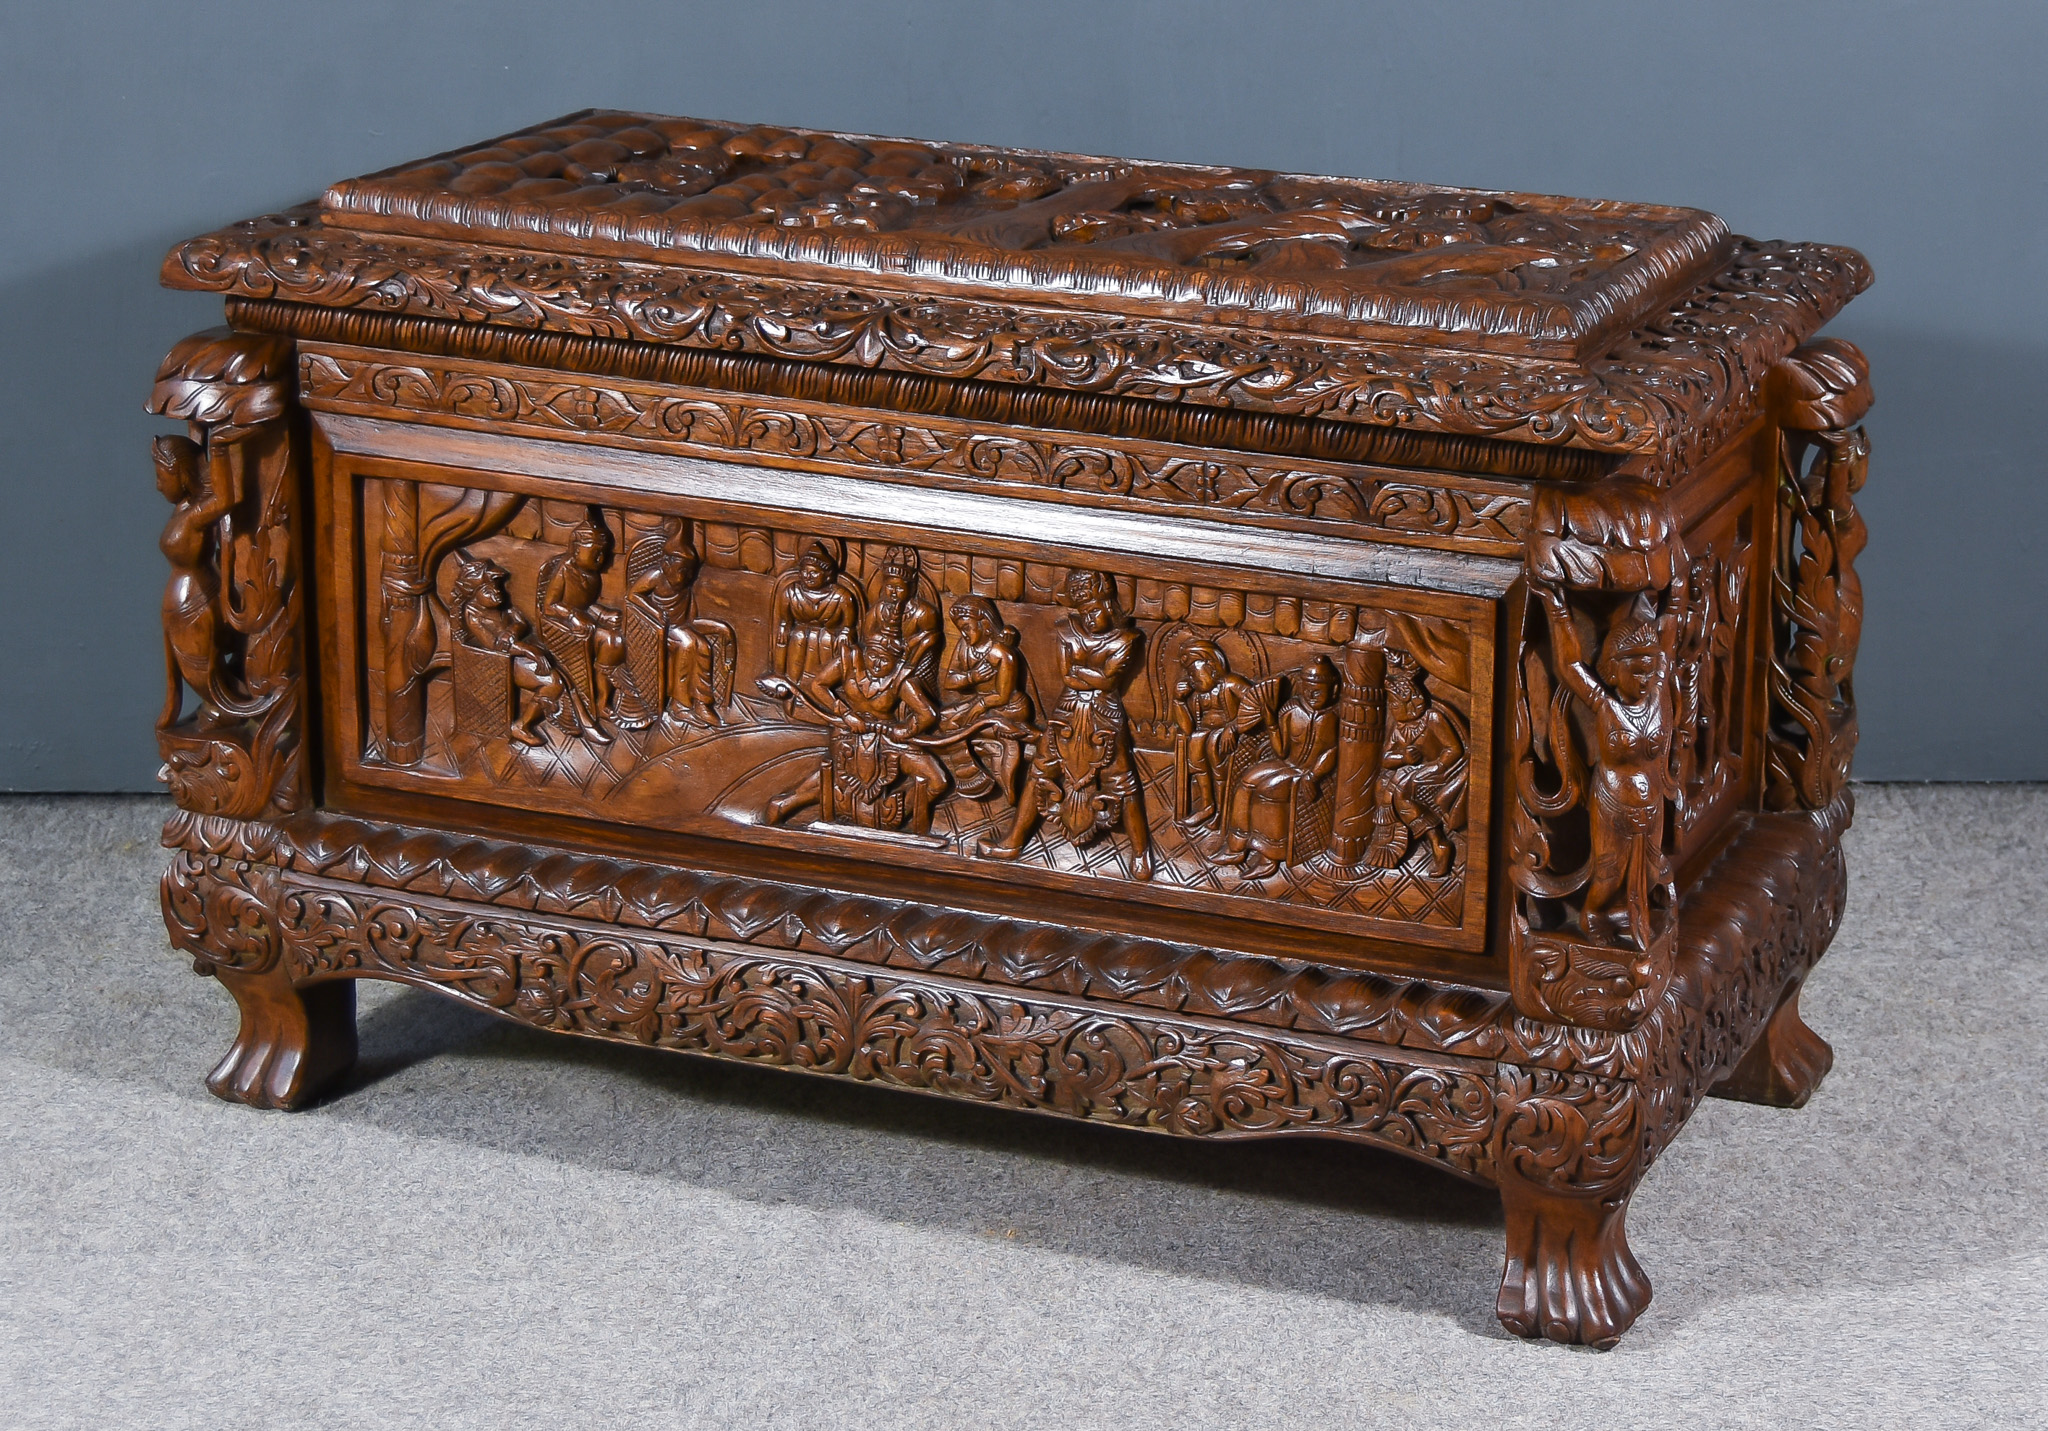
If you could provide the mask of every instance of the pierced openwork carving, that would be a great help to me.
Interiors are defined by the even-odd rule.
[[[1509,831],[1510,877],[1516,891],[1509,965],[1518,1007],[1531,1016],[1606,1029],[1627,1029],[1650,1013],[1668,980],[1676,896],[1672,866],[1676,705],[1674,663],[1680,623],[1688,607],[1686,558],[1662,494],[1638,483],[1612,480],[1577,493],[1547,489],[1539,497],[1526,574],[1534,610],[1520,667],[1510,734],[1515,786]]]
[[[1869,443],[1859,421],[1872,402],[1867,362],[1859,350],[1843,340],[1824,339],[1799,349],[1777,369],[1781,423],[1778,494],[1781,507],[1780,541],[1773,568],[1772,599],[1774,630],[1768,797],[1772,808],[1822,810],[1832,804],[1846,783],[1857,739],[1852,677],[1862,621],[1862,589],[1853,564],[1867,541],[1867,529],[1852,500],[1867,478]]]
[[[1738,790],[1744,767],[1749,675],[1750,576],[1754,566],[1754,513],[1746,504],[1713,532],[1688,535],[1688,545],[1695,546],[1686,581],[1686,605],[1680,620],[1673,669],[1675,684],[1673,774],[1679,846],[1685,849],[1723,815]]]
[[[163,602],[167,690],[157,727],[164,777],[179,804],[208,813],[245,817],[289,812],[302,800],[300,606],[296,517],[298,475],[288,421],[293,365],[290,345],[282,340],[209,330],[178,343],[162,364],[146,410],[187,423],[188,435],[157,437],[154,447],[158,489],[174,507],[159,544],[173,569]]]
[[[948,859],[966,873],[1014,872],[1082,892],[1104,880],[1184,891],[1335,932],[1398,925],[1477,945],[1481,896],[1469,877],[1467,788],[1474,756],[1471,710],[1486,707],[1472,654],[1486,638],[1481,605],[1466,619],[1266,589],[1219,586],[811,531],[752,527],[377,477],[364,486],[369,560],[382,575],[363,624],[374,633],[356,778],[696,833],[911,860]]]

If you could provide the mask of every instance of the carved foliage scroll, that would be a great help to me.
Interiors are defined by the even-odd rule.
[[[519,917],[432,901],[384,899],[369,891],[288,882],[277,901],[288,967],[295,978],[377,975],[432,987],[538,1027],[788,1066],[987,1102],[1191,1135],[1225,1137],[1292,1132],[1340,1134],[1384,1143],[1483,1180],[1491,1175],[1496,1099],[1483,1065],[1405,1063],[1280,1035],[1211,1028],[1107,1008],[1013,996],[950,981]]]
[[[1782,513],[1772,585],[1773,640],[1767,800],[1772,809],[1824,811],[1846,785],[1857,738],[1852,676],[1862,620],[1862,589],[1853,564],[1867,541],[1867,529],[1852,500],[1867,479],[1868,441],[1859,421],[1872,402],[1867,361],[1858,349],[1843,340],[1824,339],[1800,348],[1774,371],[1774,397],[1781,414],[1778,494]]]
[[[301,346],[300,389],[310,407],[374,414],[402,412],[552,433],[601,434],[714,455],[741,451],[882,477],[911,472],[958,484],[1077,495],[1136,505],[1367,529],[1376,537],[1457,545],[1502,554],[1518,553],[1527,531],[1529,499],[1510,483],[1307,460],[1260,459],[1227,452],[841,407],[791,398],[746,398],[707,389],[528,370],[416,354],[401,360],[360,350]]]
[[[174,507],[160,544],[173,569],[163,604],[167,691],[157,728],[165,778],[179,804],[204,813],[249,817],[290,813],[303,801],[301,601],[297,523],[298,475],[288,415],[294,364],[288,341],[211,329],[180,342],[164,360],[147,406],[152,413],[187,421],[187,435],[159,437],[154,449],[159,489]]]
[[[163,279],[172,286],[336,308],[356,308],[862,367],[1307,416],[1635,454],[1659,481],[1681,471],[1752,417],[1769,366],[1870,281],[1867,263],[1850,251],[1814,245],[1738,243],[1726,268],[1643,323],[1604,357],[1585,365],[1443,350],[1409,350],[1190,323],[889,294],[767,278],[741,279],[622,261],[573,265],[554,255],[354,233],[321,225],[300,209],[190,240],[167,257]]]
[[[1590,489],[1541,493],[1526,562],[1530,610],[1509,731],[1514,787],[1506,842],[1515,902],[1511,920],[1510,975],[1517,1006],[1529,1017],[1610,1030],[1630,1029],[1649,1013],[1670,978],[1676,899],[1672,865],[1676,788],[1672,755],[1677,709],[1674,657],[1687,600],[1687,559],[1662,495],[1641,483],[1613,479]]]

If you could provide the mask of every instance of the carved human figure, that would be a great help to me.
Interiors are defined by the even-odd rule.
[[[975,849],[984,856],[1007,859],[1019,856],[1043,813],[1057,813],[1063,833],[1076,845],[1085,845],[1120,826],[1131,847],[1129,868],[1134,879],[1150,880],[1153,870],[1148,830],[1121,691],[1130,674],[1142,637],[1119,607],[1112,577],[1098,571],[1076,568],[1067,577],[1061,599],[1068,612],[1057,625],[1063,690],[1031,757],[1031,769],[1010,834],[1000,841],[981,840]]]
[[[873,591],[873,599],[863,626],[864,636],[884,626],[895,632],[906,668],[928,688],[937,679],[939,650],[942,634],[939,612],[920,592],[920,556],[914,547],[894,544],[887,549]]]
[[[1647,950],[1657,936],[1652,907],[1668,908],[1676,901],[1670,865],[1664,847],[1666,803],[1673,795],[1671,760],[1674,716],[1669,677],[1678,619],[1675,609],[1661,613],[1649,592],[1636,593],[1615,611],[1602,641],[1595,671],[1587,667],[1579,634],[1561,590],[1539,582],[1534,588],[1546,611],[1559,679],[1591,712],[1594,730],[1589,807],[1591,858],[1582,924],[1588,937]]]
[[[940,680],[944,694],[953,702],[943,710],[937,731],[956,786],[964,796],[980,798],[999,789],[1006,798],[1016,799],[1016,783],[1027,745],[1036,738],[1035,714],[1017,630],[1005,623],[992,600],[970,595],[955,598],[948,608],[958,633]],[[995,771],[987,771],[977,762],[976,747],[995,751]]]
[[[673,723],[694,721],[713,726],[723,723],[719,711],[721,691],[730,692],[736,649],[734,633],[725,623],[694,616],[694,583],[701,564],[686,527],[678,523],[664,538],[649,538],[651,560],[629,579],[627,603],[662,632],[666,690],[653,695],[664,702],[663,717]]]
[[[162,603],[167,662],[167,701],[161,724],[176,720],[182,701],[180,678],[200,700],[197,721],[202,727],[220,723],[226,715],[249,713],[222,686],[220,588],[209,553],[216,543],[216,524],[234,508],[238,496],[225,480],[209,485],[201,471],[202,448],[185,437],[159,436],[153,445],[158,491],[174,505],[159,544],[172,569]],[[219,471],[225,479],[228,468],[222,463]]]
[[[515,692],[526,692],[525,702],[514,697],[509,739],[533,747],[545,742],[537,726],[547,718],[575,733],[600,736],[594,718],[563,674],[551,653],[531,639],[529,622],[511,604],[506,589],[508,572],[490,559],[473,559],[458,550],[456,575],[450,597],[459,640],[478,650],[494,652],[511,658],[511,676]]]
[[[1183,824],[1199,828],[1215,823],[1229,794],[1229,770],[1233,751],[1264,724],[1265,716],[1254,686],[1231,671],[1221,651],[1211,641],[1191,641],[1182,654],[1182,673],[1173,690],[1173,716],[1181,732],[1176,741],[1176,792],[1183,805],[1178,815]]]
[[[883,628],[837,656],[794,688],[827,719],[830,729],[827,758],[790,791],[770,801],[763,814],[767,823],[776,824],[809,805],[821,805],[833,822],[883,829],[907,828],[915,835],[929,835],[933,806],[949,787],[949,777],[939,758],[915,742],[937,726],[937,709],[904,660],[894,634]]]
[[[616,673],[627,657],[618,610],[600,604],[603,575],[611,559],[612,538],[599,510],[593,506],[572,534],[570,551],[544,562],[538,576],[537,617],[543,639],[574,683],[588,670],[589,689],[578,690],[600,714],[614,714],[616,709]]]
[[[1373,832],[1364,861],[1374,868],[1398,868],[1419,840],[1428,846],[1431,873],[1440,877],[1450,871],[1455,857],[1454,833],[1464,824],[1468,775],[1468,753],[1461,724],[1455,713],[1424,690],[1416,657],[1401,648],[1389,648],[1386,659],[1386,734],[1374,790]]]
[[[1316,802],[1337,766],[1339,673],[1327,657],[1319,657],[1295,676],[1289,698],[1272,722],[1272,756],[1249,767],[1229,795],[1225,848],[1214,857],[1216,864],[1239,865],[1244,879],[1263,879],[1299,855],[1292,844],[1299,815]]]
[[[775,587],[772,609],[775,672],[789,682],[800,682],[830,665],[849,652],[861,622],[863,602],[859,589],[842,571],[839,562],[822,542],[813,541],[804,551],[795,570],[784,576]]]

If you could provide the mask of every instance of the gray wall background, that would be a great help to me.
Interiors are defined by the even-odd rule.
[[[0,473],[6,497],[0,532],[0,788],[43,790],[154,789],[150,727],[162,682],[156,615],[163,573],[147,440],[162,426],[140,411],[157,361],[178,337],[219,321],[219,300],[156,288],[160,255],[179,238],[315,195],[324,184],[591,105],[938,138],[1674,203],[1718,211],[1741,233],[1849,243],[1873,259],[1879,282],[1830,329],[1866,348],[1875,368],[1867,625],[1858,676],[1865,779],[2048,778],[2048,606],[2041,593],[2048,500],[2038,432],[2048,361],[2047,7],[2034,0],[1971,4],[1299,3],[1038,3],[976,8],[929,0],[869,4],[354,0],[346,4],[74,1],[10,7],[0,22]]]

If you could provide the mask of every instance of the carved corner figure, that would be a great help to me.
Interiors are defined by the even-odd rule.
[[[160,542],[172,569],[162,605],[166,662],[166,698],[157,725],[164,777],[179,805],[203,813],[248,818],[293,812],[302,799],[300,607],[296,522],[297,474],[288,418],[293,349],[285,340],[209,330],[176,344],[161,367],[146,410],[188,422],[188,435],[158,437],[153,447],[158,489],[174,508]],[[185,711],[187,688],[197,709]]]
[[[1458,862],[1458,844],[1465,826],[1469,758],[1465,727],[1456,710],[1430,696],[1423,687],[1420,666],[1411,653],[1394,647],[1385,653],[1385,736],[1373,790],[1372,836],[1363,863],[1379,869],[1400,868],[1417,846],[1427,849],[1429,874],[1444,877]]]
[[[629,668],[638,691],[651,703],[660,703],[662,718],[672,724],[719,725],[732,696],[737,656],[736,634],[728,623],[694,614],[694,584],[701,563],[685,522],[671,522],[667,530],[637,542],[628,559],[624,630]]]
[[[1063,689],[1031,756],[1031,769],[1011,831],[1002,841],[978,841],[975,852],[989,858],[1016,859],[1046,813],[1057,816],[1062,833],[1076,846],[1085,846],[1120,828],[1129,845],[1130,877],[1149,881],[1153,872],[1149,833],[1122,693],[1143,637],[1119,606],[1113,579],[1105,572],[1077,568],[1069,572],[1060,597],[1066,610],[1057,627]]]
[[[1530,1017],[1621,1032],[1645,1018],[1669,980],[1676,905],[1670,858],[1674,804],[1675,646],[1686,599],[1686,558],[1662,495],[1638,482],[1612,479],[1592,488],[1539,494],[1526,571],[1547,642],[1530,633],[1510,727],[1516,778],[1508,845],[1516,896],[1509,974],[1518,1007]],[[1558,867],[1565,851],[1584,851],[1584,860]],[[1588,630],[1598,629],[1596,654],[1589,659]]]
[[[1293,677],[1290,697],[1271,720],[1271,756],[1248,767],[1230,792],[1224,849],[1214,857],[1215,864],[1236,865],[1246,881],[1263,879],[1314,854],[1327,842],[1331,820],[1330,784],[1338,766],[1339,716],[1337,706],[1340,678],[1330,659],[1320,656]]]
[[[1183,826],[1199,830],[1218,823],[1236,777],[1265,751],[1265,743],[1254,739],[1267,723],[1258,691],[1251,682],[1231,671],[1221,650],[1210,641],[1191,641],[1181,655],[1181,674],[1173,689],[1173,718],[1178,728],[1174,741],[1176,818]]]
[[[620,712],[618,675],[627,658],[620,611],[601,603],[603,575],[612,557],[612,537],[601,510],[593,506],[572,533],[570,550],[545,561],[537,576],[536,617],[541,637],[586,706],[602,718],[610,717],[623,725],[638,724],[638,717]],[[602,743],[611,739],[601,728],[592,730],[589,737]]]
[[[1862,590],[1854,563],[1867,541],[1867,529],[1852,500],[1867,478],[1869,443],[1859,421],[1872,403],[1867,361],[1859,350],[1843,340],[1823,339],[1799,348],[1772,371],[1772,396],[1781,427],[1779,494],[1782,516],[1772,582],[1773,648],[1767,803],[1775,810],[1825,811],[1843,794],[1858,737],[1852,678],[1862,619]]]

